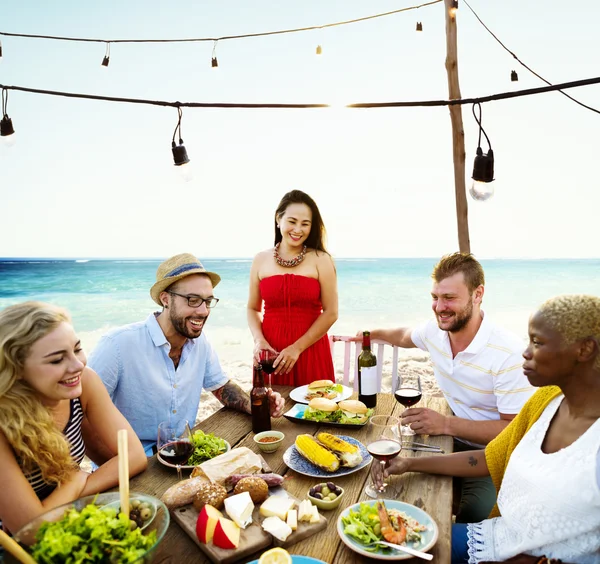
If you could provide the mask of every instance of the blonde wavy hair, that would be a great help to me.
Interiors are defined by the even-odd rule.
[[[64,481],[77,467],[71,456],[68,442],[54,423],[51,412],[41,401],[32,387],[21,378],[25,362],[34,343],[51,332],[64,322],[71,322],[67,312],[55,306],[39,302],[30,301],[9,307],[0,312],[0,429],[4,434],[20,462],[22,470],[26,474],[40,467],[45,482],[58,485]]]
[[[564,343],[568,345],[585,338],[593,338],[600,347],[600,298],[595,296],[579,294],[577,295],[564,295],[549,299],[541,305],[538,311],[554,330],[562,336]],[[600,353],[594,361],[594,368],[600,371]]]

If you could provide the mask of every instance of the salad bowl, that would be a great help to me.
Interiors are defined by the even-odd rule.
[[[29,552],[36,543],[36,535],[44,523],[60,522],[70,509],[74,509],[81,513],[83,509],[97,511],[89,506],[96,506],[100,511],[116,513],[120,506],[119,492],[108,492],[81,498],[50,510],[34,519],[15,533],[13,539]],[[151,563],[158,546],[162,541],[170,523],[170,516],[167,508],[159,499],[142,493],[130,492],[129,500],[137,500],[148,503],[151,508],[151,515],[146,521],[138,534],[153,539],[142,548],[137,549],[135,558],[127,561],[137,564]],[[63,524],[59,530],[55,529],[52,534],[51,550],[36,555],[36,561],[58,563],[65,562],[61,550],[68,556],[73,557],[77,550],[72,544],[72,538],[75,533],[83,537],[88,531],[90,535],[97,535],[100,528],[106,527],[108,536],[110,530],[93,516],[85,521],[85,528],[91,522],[95,523],[96,528],[82,532],[81,520],[76,533],[70,530],[74,525]],[[97,562],[120,562],[120,559],[110,559],[105,555],[96,554],[97,560],[91,555],[85,562],[91,564]],[[5,554],[5,563],[17,563],[10,554]],[[63,536],[64,543],[60,543]]]

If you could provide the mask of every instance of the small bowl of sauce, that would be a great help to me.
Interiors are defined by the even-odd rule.
[[[276,451],[282,443],[284,438],[284,433],[277,431],[263,431],[265,432],[257,433],[254,437],[254,441],[258,446],[260,450],[266,453],[271,453]]]

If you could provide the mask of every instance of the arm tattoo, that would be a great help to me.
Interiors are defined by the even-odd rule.
[[[476,466],[478,463],[478,461],[475,457],[471,456],[470,456],[468,460],[469,465],[474,466]]]
[[[250,397],[236,384],[229,380],[225,385],[218,389],[213,391],[214,396],[226,407],[245,413],[251,413]]]

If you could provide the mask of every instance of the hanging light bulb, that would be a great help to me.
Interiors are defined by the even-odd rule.
[[[183,140],[181,137],[181,127],[182,111],[181,107],[178,107],[178,122],[174,131],[172,142],[172,152],[174,163],[180,173],[182,180],[189,182],[193,177],[193,172],[189,164],[190,162]],[[178,132],[179,132],[179,143],[176,144],[175,139]]]
[[[416,27],[416,31],[418,32],[422,32],[423,30],[422,24],[421,22],[417,22]]]
[[[322,47],[321,45],[317,45],[316,50],[316,55],[321,55],[322,53]]]
[[[518,79],[518,75],[516,71],[514,70],[512,70],[511,73],[511,82],[516,82],[520,79]]]
[[[110,60],[110,43],[106,43],[106,51],[105,55],[101,64],[104,68],[108,67]]]
[[[216,54],[216,51],[217,41],[214,41],[213,51],[212,54],[211,67],[214,68],[218,68],[218,62]]]
[[[494,184],[494,156],[493,151],[490,147],[487,154],[484,154],[481,147],[477,147],[476,156],[474,161],[473,174],[472,176],[473,182],[469,191],[472,198],[477,201],[485,201],[491,198],[494,194],[495,189]]]
[[[450,5],[450,9],[449,10],[450,16],[454,18],[457,10],[458,8],[458,0],[452,0]]]
[[[2,44],[0,40],[0,60],[2,57]]]
[[[2,91],[2,119],[0,122],[0,137],[4,146],[9,147],[13,146],[16,140],[15,132],[11,118],[7,114],[7,110],[8,90],[4,88]]]
[[[472,198],[477,201],[486,201],[494,195],[494,154],[487,135],[483,129],[481,122],[481,105],[478,103],[473,104],[473,114],[479,127],[479,139],[474,162],[472,178],[473,182],[470,188],[469,192]],[[481,136],[482,132],[488,143],[488,152],[484,154],[481,147]],[[476,105],[479,109],[479,120],[475,112]]]

